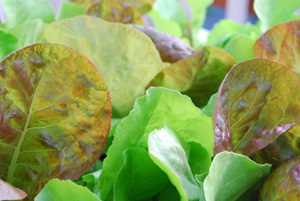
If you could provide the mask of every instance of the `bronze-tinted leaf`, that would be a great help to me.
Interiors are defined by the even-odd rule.
[[[28,200],[32,200],[34,195],[52,178],[69,179],[76,179],[84,172],[91,168],[99,156],[104,147],[110,127],[111,106],[109,93],[106,85],[96,66],[80,53],[63,45],[39,43],[17,51],[5,58],[0,64],[0,178],[18,188],[22,189],[29,195]]]
[[[227,75],[219,89],[214,108],[213,114],[213,118],[215,138],[215,154],[225,150],[238,152],[246,155],[250,155],[255,152],[262,149],[271,143],[284,133],[284,135],[290,135],[288,131],[294,127],[300,121],[300,81],[294,72],[285,66],[275,62],[265,59],[253,59],[237,64]],[[277,157],[275,154],[271,157]],[[298,134],[292,133],[293,136]]]
[[[290,22],[277,25],[273,27],[261,36],[256,42],[254,46],[254,50],[256,57],[262,57],[277,61],[286,65],[293,69],[300,77],[300,20],[296,20]]]
[[[174,89],[184,93],[191,97],[195,105],[202,107],[206,104],[209,99],[211,95],[217,92],[220,85],[227,73],[232,67],[235,63],[235,60],[226,52],[222,49],[217,47],[207,46],[192,55],[180,60],[166,68],[153,79],[150,85],[155,86],[162,86],[168,88]]]
[[[8,183],[5,182],[0,179],[0,200],[20,200],[24,199],[27,195],[25,192],[19,189],[14,187]]]
[[[299,200],[300,196],[300,156],[298,157],[290,160],[286,163],[277,168],[270,177],[266,179],[260,193],[261,199],[263,201],[273,201],[277,200],[284,201],[290,201],[295,200],[293,201]]]
[[[110,0],[102,0],[98,2],[97,2],[90,7],[86,13],[87,15],[95,17],[98,17],[110,22],[119,22],[125,24],[143,24],[142,16],[141,15],[136,9],[132,7],[127,4],[120,1]]]
[[[204,49],[202,49],[192,55],[180,60],[177,62],[172,64],[166,68],[161,72],[151,81],[150,85],[153,86],[160,87],[164,87],[177,90],[181,92],[184,92],[191,88],[196,79],[197,75],[203,66],[205,66],[206,60],[204,56]]]
[[[236,62],[232,56],[222,49],[217,47],[207,46],[203,48],[204,50],[204,58],[206,62],[203,62],[204,65],[199,72],[195,81],[190,89],[183,93],[187,95],[192,98],[193,101],[196,106],[201,107],[205,106],[212,95],[217,92],[222,82],[226,75]]]
[[[132,27],[144,33],[145,34],[152,40],[160,54],[162,60],[165,62],[173,63],[179,61],[179,60],[191,55],[194,53],[194,49],[187,45],[185,42],[178,38],[174,36],[164,33],[160,32],[153,28],[136,25],[132,25]]]

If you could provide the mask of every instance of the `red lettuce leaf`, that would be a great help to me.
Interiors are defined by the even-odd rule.
[[[300,34],[299,36],[300,28],[300,20],[297,20],[289,22],[280,24],[273,27],[261,36],[256,42],[254,46],[254,50],[256,57],[262,57],[277,61],[288,66],[298,74],[299,77],[300,73]]]
[[[295,158],[294,158],[283,164],[275,170],[271,176],[265,180],[263,187],[261,190],[260,194],[261,198],[262,201],[272,201],[276,200],[285,201],[299,200],[300,194],[300,156],[299,156]]]
[[[298,124],[300,119],[300,81],[295,73],[287,67],[275,62],[265,59],[253,59],[237,64],[227,75],[219,89],[213,111],[213,119],[215,138],[215,154],[226,150],[245,154],[249,156],[259,150],[263,149],[269,145],[281,135],[291,135],[298,139],[299,133],[288,131]],[[297,151],[298,147],[292,144],[288,144],[292,150]],[[268,157],[279,157],[273,154]],[[269,158],[264,159],[269,162]]]
[[[94,64],[77,51],[62,45],[43,43],[26,47],[13,53],[0,62],[0,178],[18,188],[22,189],[29,195],[26,199],[31,200],[51,178],[68,179],[76,179],[83,173],[90,169],[99,157],[107,139],[110,127],[111,105],[110,97],[104,80]]]

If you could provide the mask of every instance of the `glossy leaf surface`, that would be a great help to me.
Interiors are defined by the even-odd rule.
[[[154,45],[150,39],[140,32],[123,24],[115,23],[110,23],[100,19],[88,16],[79,16],[74,18],[64,20],[53,23],[44,29],[38,41],[43,42],[52,42],[66,45],[79,51],[85,55],[95,63],[103,76],[108,86],[112,98],[113,110],[115,116],[125,116],[133,107],[135,99],[145,93],[145,88],[149,83],[162,69],[162,63],[158,53]]]
[[[141,14],[134,8],[126,4],[121,1],[109,0],[102,0],[94,4],[87,10],[86,14],[90,16],[102,18],[104,20],[111,22],[117,22],[125,24],[143,24],[143,22]]]
[[[290,0],[256,0],[254,3],[254,9],[256,14],[260,20],[261,22],[262,31],[264,32],[271,28],[271,27],[280,23],[287,22],[293,19],[294,15],[294,13],[300,6],[300,1]]]
[[[129,148],[123,152],[124,158],[124,163],[119,173],[114,186],[114,200],[117,201],[121,200],[126,201],[142,200],[150,198],[163,189],[168,182],[168,178],[166,174],[151,160],[148,153],[146,149],[140,148]]]
[[[165,127],[159,130],[155,130],[149,134],[148,143],[149,149],[149,153],[151,158],[168,176],[171,182],[177,189],[181,197],[181,200],[199,200],[201,195],[201,191],[193,175],[187,159],[187,154],[181,144],[179,140],[173,130],[166,125]]]
[[[1,69],[0,83],[1,89],[0,97],[1,101],[0,110],[1,123],[0,132],[0,178],[28,193],[30,200],[43,186],[49,180],[53,178],[68,179],[76,179],[84,172],[90,169],[98,158],[105,144],[109,130],[111,109],[110,99],[106,84],[98,70],[88,59],[78,52],[65,46],[53,44],[35,44],[15,52],[6,58],[0,63]]]
[[[300,81],[294,72],[282,65],[266,59],[253,59],[237,64],[228,74],[220,87],[215,103],[213,114],[213,118],[215,138],[215,154],[227,150],[249,155],[266,147],[284,133],[288,132],[283,135],[290,135],[288,131],[299,122],[300,116],[300,95],[298,94]],[[299,133],[292,133],[297,140]],[[289,145],[294,150],[298,149],[291,144]],[[274,155],[272,157],[276,158],[278,156]]]
[[[266,179],[260,193],[262,201],[272,201],[277,200],[284,201],[297,200],[299,199],[300,191],[300,158],[299,156],[296,158],[292,159],[278,167],[269,178]]]
[[[207,151],[209,156],[212,156],[213,148],[213,139],[211,119],[202,114],[200,109],[194,106],[190,99],[186,96],[181,95],[179,92],[173,90],[162,88],[151,88],[147,91],[146,95],[137,99],[135,106],[131,113],[121,121],[116,129],[114,136],[114,140],[108,151],[107,157],[104,161],[102,172],[99,179],[100,191],[100,196],[102,200],[106,199],[108,195],[112,190],[114,183],[121,168],[124,162],[123,157],[123,152],[127,149],[133,147],[147,148],[148,136],[153,130],[163,128],[165,123],[169,125],[187,144],[193,142],[200,144]]]
[[[151,27],[147,27],[135,25],[136,26],[131,26],[134,28],[144,33],[145,34],[152,40],[160,54],[162,61],[172,63],[176,62],[182,59],[191,55],[195,52],[194,49],[187,45],[185,42],[178,38],[168,34],[160,32],[155,29]]]
[[[231,152],[223,152],[216,155],[214,159],[210,168],[209,173],[204,182],[204,189],[206,201],[234,201],[238,199],[244,193],[250,188],[257,183],[264,180],[269,174],[270,169],[271,165],[267,164],[262,165],[258,164],[251,160],[246,156],[238,154]]]
[[[71,181],[67,180],[65,181],[61,181],[57,179],[52,179],[54,180],[49,181],[38,195],[34,200],[35,201],[59,201],[57,200],[66,201],[82,200],[95,201],[100,201],[100,200],[94,193],[90,192],[87,188],[77,185]]]
[[[54,21],[55,19],[53,8],[49,2],[44,0],[29,0],[23,1],[25,0],[2,0],[3,7],[6,15],[6,20],[4,24],[2,25],[6,28],[11,28],[22,23],[32,21],[30,20],[40,19],[45,23],[50,23]]]
[[[27,195],[25,192],[19,189],[14,187],[8,183],[7,183],[0,179],[0,200],[20,200],[24,199]]]
[[[286,65],[291,68],[300,76],[300,37],[299,33],[300,29],[300,20],[296,20],[290,22],[277,25],[273,27],[261,36],[256,42],[254,48],[255,53],[256,57],[262,57],[277,61]]]

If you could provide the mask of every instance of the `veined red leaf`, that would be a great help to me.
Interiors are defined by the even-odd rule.
[[[297,140],[300,136],[297,132],[287,132],[298,124],[300,119],[300,81],[295,73],[287,67],[275,62],[265,59],[253,59],[237,64],[227,75],[219,89],[214,108],[213,114],[213,118],[215,138],[215,154],[227,150],[250,155],[255,152],[264,148],[268,150],[268,146],[281,135],[293,135]],[[293,150],[299,149],[290,143],[289,147]],[[277,158],[276,154],[268,157]],[[264,159],[269,162],[268,158]]]
[[[87,58],[75,50],[61,45],[43,43],[26,47],[13,53],[0,62],[0,178],[18,188],[23,189],[29,196],[25,199],[32,200],[35,194],[52,178],[67,179],[75,179],[92,167],[103,149],[107,138],[110,127],[111,103],[107,87],[99,71]]]
[[[254,46],[254,50],[256,57],[262,57],[277,61],[284,64],[288,66],[292,69],[300,76],[300,20],[296,20],[289,22],[280,24],[273,27],[261,36],[256,42]]]

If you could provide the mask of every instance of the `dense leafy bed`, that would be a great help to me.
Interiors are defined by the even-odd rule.
[[[216,24],[206,39],[198,39],[204,21],[207,7],[212,4],[212,0],[155,0],[102,0],[98,2],[91,0],[75,0],[63,3],[56,17],[50,4],[43,0],[1,0],[7,19],[0,26],[0,78],[0,200],[47,200],[160,201],[196,201],[298,200],[300,192],[300,82],[299,78],[300,54],[300,17],[293,14],[300,6],[299,0],[256,0],[254,6],[259,20],[256,25],[248,24],[240,25],[228,20],[223,20]]]

